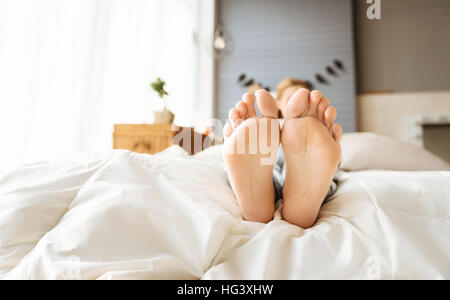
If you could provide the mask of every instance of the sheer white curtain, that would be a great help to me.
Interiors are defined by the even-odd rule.
[[[176,115],[176,122],[181,125],[191,125],[195,117],[193,56],[194,0],[0,0],[0,168],[38,160],[51,159],[81,152],[111,150],[113,123],[139,123],[151,121],[152,99],[149,83],[159,77],[166,80],[169,93],[169,107]]]

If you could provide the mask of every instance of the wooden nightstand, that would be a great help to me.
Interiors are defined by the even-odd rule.
[[[203,150],[211,144],[208,137],[199,133],[195,132],[193,128],[185,127],[178,127],[171,124],[114,124],[113,143],[113,149],[124,149],[140,153],[154,154],[163,151],[174,143],[174,137],[180,133],[188,133],[185,138],[190,137],[191,141],[186,142],[184,139],[179,140],[177,139],[176,143],[185,149],[190,154]],[[195,149],[193,141],[201,139],[203,146],[199,149]],[[191,132],[186,132],[187,130]]]

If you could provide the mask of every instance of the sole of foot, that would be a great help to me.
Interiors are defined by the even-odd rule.
[[[275,208],[274,198],[275,196],[272,178],[273,174],[273,165],[279,148],[280,138],[280,129],[275,101],[271,95],[266,90],[258,90],[255,95],[248,93],[243,95],[242,99],[229,112],[229,121],[224,129],[225,142],[224,147],[224,159],[232,188],[240,206],[244,220],[267,223],[273,219]],[[255,98],[257,106],[262,116],[257,118],[255,107]]]
[[[283,219],[290,223],[305,228],[311,227],[316,221],[320,208],[327,193],[340,160],[341,154],[340,142],[342,135],[342,127],[338,124],[334,124],[337,115],[335,107],[329,106],[329,100],[318,91],[309,92],[308,90],[303,89],[296,92],[288,102],[288,119],[284,122],[281,139],[286,159],[286,177],[283,191],[284,201],[282,211]]]

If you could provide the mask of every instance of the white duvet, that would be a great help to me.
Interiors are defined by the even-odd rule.
[[[173,147],[160,154],[152,156],[119,151],[60,162],[35,164],[22,167],[0,176],[0,278],[7,279],[450,279],[450,172],[402,172],[372,171],[340,173],[337,193],[323,206],[317,223],[313,228],[305,230],[284,222],[277,211],[274,221],[264,224],[242,221],[237,203],[227,182],[219,147],[213,147],[194,157],[189,157],[179,148]]]

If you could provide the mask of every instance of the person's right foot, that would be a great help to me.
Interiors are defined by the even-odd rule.
[[[309,92],[305,89],[300,89],[291,98],[288,103],[287,116],[282,129],[281,140],[286,160],[286,175],[283,193],[283,200],[282,217],[286,221],[304,228],[309,228],[314,224],[321,206],[328,191],[341,156],[340,142],[342,135],[342,127],[338,124],[334,124],[336,116],[336,109],[329,105],[329,100],[318,91]]]
[[[257,105],[262,117],[258,118],[255,110],[253,94],[244,94],[243,99],[236,104],[235,108],[230,109],[229,114],[230,123],[225,124],[224,133],[225,138],[224,149],[224,160],[226,164],[231,186],[239,203],[244,220],[267,223],[273,219],[275,208],[274,190],[272,178],[273,174],[273,164],[279,148],[279,122],[276,118],[277,112],[275,101],[268,91],[258,90],[255,94]]]

